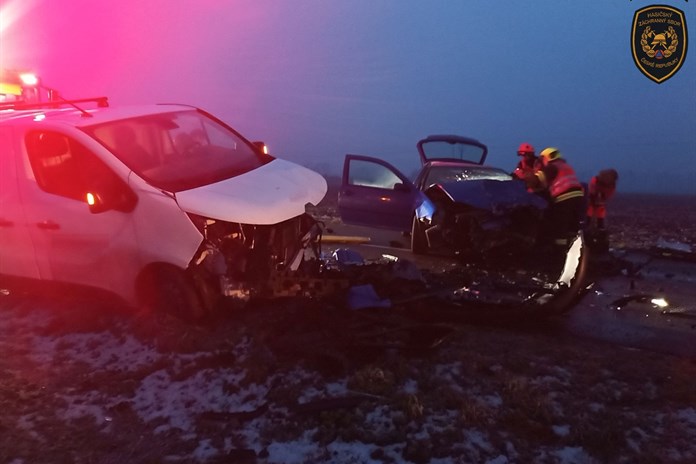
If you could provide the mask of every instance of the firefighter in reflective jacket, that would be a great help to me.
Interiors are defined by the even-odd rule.
[[[618,177],[618,172],[614,169],[607,169],[601,171],[595,176],[591,178],[588,188],[588,204],[586,213],[587,217],[587,225],[591,228],[604,229],[605,225],[606,211],[606,202],[615,194]]]
[[[564,245],[568,239],[576,235],[579,230],[584,211],[584,194],[582,186],[573,169],[562,157],[560,151],[556,148],[546,148],[540,153],[541,167],[534,176],[528,178],[528,185],[535,191],[541,190],[546,192],[549,205],[546,213],[543,239],[553,240],[555,244]]]
[[[521,180],[525,180],[529,175],[533,175],[535,171],[539,168],[539,161],[535,154],[535,149],[530,143],[521,143],[518,149],[517,153],[520,159],[515,169],[512,173],[512,176]]]

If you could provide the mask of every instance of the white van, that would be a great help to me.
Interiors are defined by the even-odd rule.
[[[184,317],[197,318],[226,291],[225,282],[250,282],[267,280],[270,270],[295,266],[314,221],[305,212],[306,204],[316,205],[326,195],[327,183],[321,175],[299,165],[269,156],[222,121],[197,108],[183,105],[154,105],[134,107],[108,107],[103,97],[95,109],[82,109],[89,104],[84,100],[60,107],[0,110],[0,275],[84,285],[110,290],[132,305],[144,305],[173,312]]]

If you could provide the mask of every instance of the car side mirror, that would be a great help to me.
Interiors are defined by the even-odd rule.
[[[409,186],[403,183],[396,183],[393,188],[395,191],[404,192],[410,192],[410,190],[411,190]]]

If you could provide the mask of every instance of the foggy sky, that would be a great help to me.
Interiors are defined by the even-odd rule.
[[[691,38],[696,37],[696,1],[552,0],[529,2],[506,0],[189,0],[0,0],[0,67],[36,70],[47,85],[60,89],[66,97],[108,96],[112,104],[175,102],[194,104],[217,115],[251,139],[266,140],[274,155],[305,164],[324,174],[338,174],[346,152],[383,157],[410,175],[418,166],[415,142],[430,134],[457,134],[476,138],[490,146],[488,163],[511,170],[517,161],[515,151],[520,142],[531,142],[539,151],[548,146],[558,146],[584,180],[604,167],[619,169],[621,190],[696,194],[696,44],[690,44],[685,63],[673,77],[659,85],[641,74],[632,60],[630,39],[634,11],[654,3],[671,5],[684,11]]]

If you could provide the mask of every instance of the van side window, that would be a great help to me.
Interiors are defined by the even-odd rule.
[[[39,187],[46,192],[81,201],[85,201],[86,195],[95,185],[96,181],[117,180],[115,174],[100,160],[82,145],[76,141],[60,133],[49,131],[32,131],[27,134],[25,141],[30,163]]]

